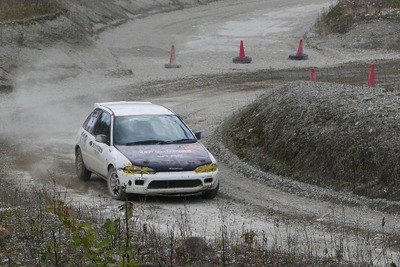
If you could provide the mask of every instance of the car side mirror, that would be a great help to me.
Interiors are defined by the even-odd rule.
[[[195,133],[196,138],[199,140],[202,138],[203,132],[199,131]]]
[[[103,143],[107,144],[108,143],[108,139],[107,135],[101,134],[100,135],[96,135],[95,140],[96,142]]]

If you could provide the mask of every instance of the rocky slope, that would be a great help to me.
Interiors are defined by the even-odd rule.
[[[398,159],[399,161],[400,139],[398,122],[400,118],[400,100],[398,91],[389,91],[379,88],[326,83],[300,82],[293,82],[282,87],[273,94],[261,99],[249,107],[226,126],[225,137],[233,151],[244,160],[265,171],[291,177],[296,180],[340,191],[348,192],[373,198],[385,198],[391,200],[400,200]]]

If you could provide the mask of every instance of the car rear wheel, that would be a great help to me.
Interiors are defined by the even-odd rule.
[[[121,184],[120,183],[116,169],[113,167],[111,167],[108,173],[107,180],[108,189],[113,199],[120,200],[125,200],[126,196],[125,190]]]
[[[90,179],[91,175],[91,173],[86,167],[83,160],[82,153],[80,148],[79,147],[76,151],[76,157],[75,161],[76,173],[79,179],[82,180],[86,181]]]
[[[212,199],[216,197],[218,193],[219,189],[219,181],[218,184],[216,188],[205,192],[202,194],[202,198],[207,199]]]

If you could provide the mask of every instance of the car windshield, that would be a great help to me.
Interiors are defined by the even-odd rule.
[[[141,116],[116,116],[114,122],[114,131],[113,133],[115,145],[133,145],[156,144],[187,143],[196,142],[195,138],[191,132],[183,122],[176,115],[145,115]]]

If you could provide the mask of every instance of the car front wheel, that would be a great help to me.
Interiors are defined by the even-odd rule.
[[[207,199],[212,199],[216,197],[218,193],[219,189],[219,181],[218,184],[216,188],[205,192],[202,194],[202,198]]]
[[[120,183],[116,169],[113,167],[111,167],[108,173],[107,180],[108,189],[113,199],[120,200],[125,200],[126,196],[125,190],[121,184]]]
[[[82,153],[80,148],[79,147],[76,151],[76,157],[75,161],[76,173],[79,179],[82,180],[86,181],[90,179],[91,175],[91,173],[86,167],[83,160]]]

